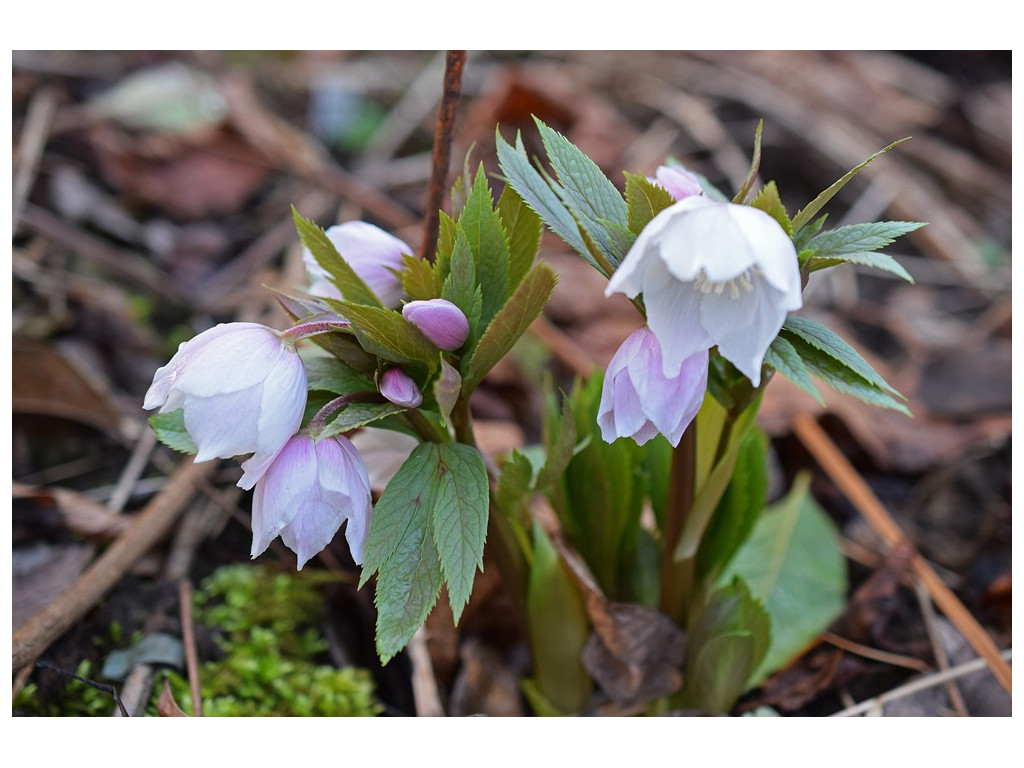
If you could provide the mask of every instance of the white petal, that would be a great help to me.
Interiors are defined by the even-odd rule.
[[[786,310],[781,304],[782,296],[762,280],[755,280],[754,290],[743,295],[742,300],[733,300],[727,294],[706,296],[701,306],[701,315],[704,325],[718,346],[719,352],[756,386],[760,383],[762,363],[768,347],[779,331],[786,316]]]
[[[236,328],[231,334],[223,334],[207,343],[188,363],[175,386],[186,394],[204,397],[247,389],[265,378],[268,371],[287,355],[297,356],[294,351],[285,348],[279,336],[268,328],[257,324],[246,323],[244,328]]]
[[[196,461],[205,461],[216,457],[229,458],[252,451],[257,441],[257,426],[253,407],[254,397],[258,395],[258,386],[255,392],[246,390],[212,397],[202,398],[186,397],[184,404],[184,421],[186,429],[198,449]]]
[[[684,360],[703,350],[710,348],[714,343],[703,325],[700,312],[701,301],[704,295],[690,284],[673,280],[664,265],[658,264],[657,268],[650,271],[651,283],[645,283],[644,298],[649,326],[657,338],[661,348],[664,375],[671,377],[677,374]]]

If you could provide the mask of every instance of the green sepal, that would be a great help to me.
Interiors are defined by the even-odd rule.
[[[666,190],[657,183],[653,183],[643,176],[627,172],[623,174],[626,180],[625,194],[628,210],[628,228],[633,234],[638,236],[647,225],[656,215],[676,202],[675,198]]]
[[[196,454],[198,450],[184,425],[184,409],[178,409],[164,413],[158,413],[148,418],[148,423],[160,441],[174,450],[188,454]]]
[[[346,300],[352,303],[374,307],[382,306],[381,302],[339,252],[323,230],[313,222],[302,217],[292,205],[292,213],[300,239],[313,255],[317,262],[326,272]]]

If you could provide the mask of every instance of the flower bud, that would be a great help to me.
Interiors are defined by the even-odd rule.
[[[381,377],[379,383],[379,390],[386,399],[395,404],[408,408],[418,407],[424,400],[414,380],[410,377],[400,368],[395,367],[387,370]]]
[[[404,267],[403,254],[415,254],[405,242],[372,224],[360,221],[350,221],[327,229],[325,233],[342,257],[385,306],[396,307],[404,294],[398,274]],[[339,299],[341,294],[310,251],[304,247],[303,257],[311,282],[310,293],[317,296]]]
[[[703,191],[700,181],[696,176],[681,166],[660,166],[656,172],[654,181],[665,189],[678,201],[693,196],[701,195]]]
[[[469,325],[466,316],[454,303],[444,299],[431,299],[408,302],[401,310],[404,318],[415,325],[440,349],[450,351],[457,349],[464,344],[469,333]]]

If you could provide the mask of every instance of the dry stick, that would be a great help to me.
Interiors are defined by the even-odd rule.
[[[77,581],[25,624],[12,638],[12,670],[18,670],[30,663],[76,622],[110,590],[130,567],[168,532],[181,510],[196,490],[197,483],[212,471],[217,462],[197,464],[188,459],[178,469],[158,496],[154,498],[138,516],[129,529],[111,545]]]
[[[466,51],[447,51],[446,58],[443,91],[435,132],[432,170],[428,187],[424,218],[424,239],[421,245],[420,252],[423,259],[433,262],[439,230],[440,210],[443,200],[451,152],[452,133],[454,125],[456,107],[460,93],[462,76],[467,54]]]
[[[915,590],[925,623],[926,629],[933,648],[936,662],[940,670],[947,670],[950,666],[947,652],[937,629],[935,611],[927,591],[921,583],[916,583]],[[945,686],[950,703],[959,716],[970,716],[960,691],[955,682],[951,680],[946,682]]]
[[[192,610],[192,596],[191,583],[186,579],[182,579],[179,583],[179,598],[183,637],[188,675],[190,685],[194,716],[202,717],[202,702],[198,668],[198,657],[193,629]]]
[[[416,716],[421,717],[444,717],[445,713],[442,705],[437,681],[433,669],[424,628],[420,627],[410,641],[407,649],[413,669],[411,681],[412,684]]]
[[[825,632],[821,635],[820,639],[838,648],[863,657],[897,666],[922,672],[929,670],[929,665],[915,658],[884,651],[852,641],[829,632]]]
[[[28,107],[24,126],[17,153],[17,166],[14,177],[12,194],[13,202],[12,234],[16,233],[20,219],[37,173],[39,163],[49,136],[51,123],[57,107],[58,95],[54,88],[44,88],[34,95]]]
[[[984,659],[974,659],[963,664],[910,682],[879,696],[860,703],[833,714],[832,717],[848,717],[861,714],[895,700],[949,681],[984,669],[988,661]],[[1008,666],[1007,662],[1012,658],[1012,650],[1008,649],[999,655],[1000,662]]]
[[[805,414],[794,417],[793,429],[801,441],[832,480],[890,546],[905,538],[902,531],[873,492],[814,419]],[[912,564],[913,571],[930,593],[935,603],[957,627],[974,650],[988,663],[994,676],[1008,692],[1012,692],[1012,671],[992,639],[921,555],[915,555]]]

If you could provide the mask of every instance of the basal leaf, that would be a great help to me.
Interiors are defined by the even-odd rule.
[[[845,610],[847,585],[845,561],[841,552],[839,535],[831,521],[809,494],[810,475],[799,475],[790,493],[781,501],[765,510],[756,524],[752,533],[723,574],[722,584],[738,576],[748,584],[753,596],[761,600],[771,618],[772,642],[767,654],[747,683],[749,688],[755,686],[771,673],[783,667],[825,629]]]
[[[322,229],[313,222],[302,217],[293,206],[292,213],[300,239],[313,255],[317,262],[328,274],[345,299],[356,304],[378,307],[382,306],[378,298],[343,257]]]
[[[674,197],[660,185],[653,183],[643,176],[625,172],[626,183],[625,194],[628,211],[628,228],[634,235],[638,235],[656,215],[676,202]]]
[[[478,451],[470,446],[455,443],[423,444],[424,453],[436,453],[435,469],[430,481],[437,488],[432,511],[432,532],[440,559],[442,572],[447,582],[450,603],[456,625],[471,594],[476,571],[481,570],[484,545],[486,539],[489,504],[489,487],[486,469]]]
[[[149,418],[148,422],[159,440],[169,447],[177,451],[188,454],[196,454],[198,450],[185,427],[183,408],[164,413],[158,413]]]
[[[512,347],[542,311],[557,281],[557,276],[546,262],[536,262],[506,304],[497,314],[488,326],[470,357],[463,359],[463,395],[469,395],[487,373]]]

